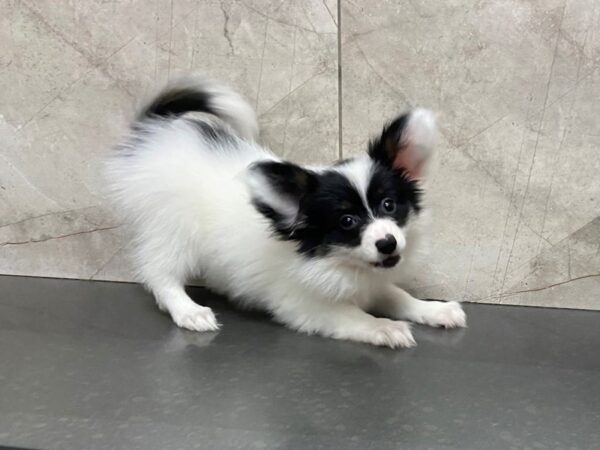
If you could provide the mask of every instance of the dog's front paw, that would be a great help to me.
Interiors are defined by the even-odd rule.
[[[371,333],[368,340],[372,345],[385,346],[393,348],[408,348],[416,346],[416,342],[413,337],[409,323],[402,321],[398,321],[387,319],[376,319],[376,324]]]
[[[462,307],[459,303],[453,301],[451,302],[428,302],[427,306],[427,310],[422,313],[422,323],[430,326],[437,327],[451,328],[460,327],[466,327],[466,315]]]
[[[206,307],[191,302],[182,308],[179,308],[171,312],[172,319],[179,327],[194,331],[215,331],[219,329],[219,325],[213,312],[210,308]]]

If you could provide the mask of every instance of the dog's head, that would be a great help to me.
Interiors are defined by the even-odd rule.
[[[418,109],[398,117],[384,128],[380,136],[370,142],[367,155],[343,161],[325,169],[309,169],[288,162],[262,161],[250,167],[248,183],[255,208],[269,220],[278,238],[297,242],[298,252],[313,257],[336,255],[352,265],[377,268],[389,268],[397,265],[407,244],[406,228],[420,212],[420,183],[425,163],[431,154],[435,133],[435,120],[429,111]]]

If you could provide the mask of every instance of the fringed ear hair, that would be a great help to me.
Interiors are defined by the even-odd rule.
[[[422,177],[424,165],[432,154],[436,135],[435,119],[431,111],[424,109],[416,109],[398,117],[384,127],[380,136],[370,142],[368,153],[373,160],[390,167],[401,170],[411,179],[418,179]]]
[[[317,183],[317,176],[311,171],[291,163],[274,161],[262,161],[251,166],[247,175],[247,183],[253,203],[257,210],[272,222],[273,227],[282,237],[293,238],[294,231],[300,220],[299,213],[301,201],[307,195],[314,191]]]

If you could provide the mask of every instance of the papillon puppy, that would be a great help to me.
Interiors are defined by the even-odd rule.
[[[131,232],[133,261],[139,279],[154,295],[159,308],[169,313],[176,325],[194,331],[216,331],[220,326],[212,310],[191,300],[183,286],[193,277],[200,277],[208,287],[244,305],[267,310],[276,320],[297,331],[334,338],[392,347],[411,347],[415,345],[409,321],[436,327],[464,327],[467,321],[459,302],[419,301],[397,285],[417,247],[422,225],[422,177],[434,143],[435,121],[431,112],[417,108],[392,120],[368,146],[366,154],[322,167],[306,167],[283,160],[256,142],[258,128],[255,113],[242,97],[223,85],[202,79],[184,79],[170,85],[141,111],[128,134],[108,162],[107,170],[111,199]]]

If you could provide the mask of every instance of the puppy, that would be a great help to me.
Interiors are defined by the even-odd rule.
[[[159,308],[169,313],[177,326],[196,331],[218,330],[219,325],[211,309],[192,302],[183,287],[191,277],[199,276],[209,288],[247,306],[258,307],[270,312],[276,320],[300,332],[390,347],[413,347],[415,343],[407,320],[436,327],[464,327],[467,318],[457,302],[420,301],[396,285],[417,245],[423,211],[420,179],[431,152],[436,127],[431,112],[419,108],[398,117],[384,127],[381,135],[370,142],[366,154],[325,167],[306,167],[284,161],[257,143],[258,127],[254,111],[237,93],[212,81],[188,79],[170,85],[138,115],[127,136],[107,163],[111,199],[131,231],[134,263],[140,281],[154,294]],[[374,317],[368,310],[390,318]]]

